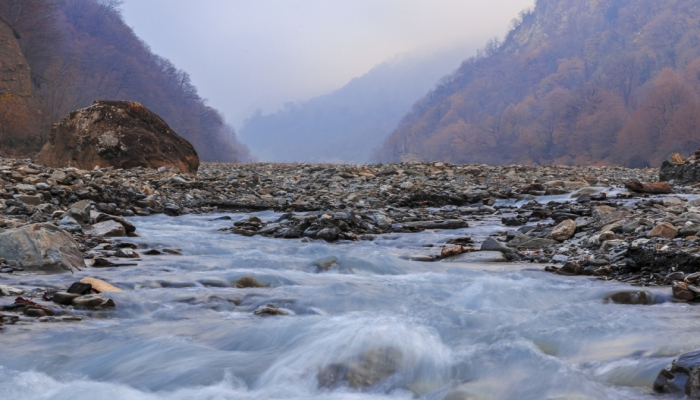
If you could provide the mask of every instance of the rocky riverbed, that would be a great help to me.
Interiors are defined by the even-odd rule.
[[[700,293],[700,187],[686,183],[682,186],[658,183],[658,170],[611,167],[517,166],[452,165],[439,163],[374,165],[370,166],[283,164],[202,164],[197,175],[184,174],[174,168],[95,169],[47,168],[27,160],[0,159],[0,325],[31,325],[37,322],[71,322],[113,315],[125,297],[122,292],[143,285],[113,282],[102,271],[128,271],[167,257],[188,257],[180,242],[144,241],[139,234],[140,221],[151,215],[184,216],[190,214],[213,214],[205,222],[233,240],[262,238],[290,244],[343,246],[355,242],[361,246],[417,236],[417,242],[397,253],[403,259],[425,265],[457,263],[514,263],[566,276],[585,275],[590,279],[620,281],[636,287],[605,294],[605,302],[646,305],[658,304],[664,291],[675,301],[692,303]],[[372,386],[396,372],[391,360],[378,376],[354,371],[375,358],[388,359],[370,348],[350,366],[330,364],[318,374],[319,387],[334,388],[350,381],[350,388]],[[230,307],[244,307],[254,317],[294,315],[295,311],[279,300],[246,307],[251,298],[229,298]],[[228,279],[199,279],[195,285],[265,290],[271,283],[252,274]],[[307,267],[316,272],[353,273],[338,257],[321,257]],[[655,389],[666,392],[681,391],[677,365],[660,375]],[[156,287],[187,288],[192,284],[158,283]]]

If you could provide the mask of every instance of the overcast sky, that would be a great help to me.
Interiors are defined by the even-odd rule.
[[[521,10],[534,6],[534,0],[126,0],[121,7],[126,21],[154,52],[169,59],[179,68],[188,72],[203,98],[208,99],[210,105],[222,111],[236,128],[259,107],[266,113],[274,111],[286,102],[303,100],[329,92],[342,86],[354,77],[360,76],[376,65],[398,54],[421,50],[465,44],[465,59],[492,37],[503,38],[511,21]]]

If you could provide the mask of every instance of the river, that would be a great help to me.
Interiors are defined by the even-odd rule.
[[[0,334],[0,399],[146,399],[151,400],[300,399],[659,399],[650,390],[657,373],[679,354],[700,348],[700,307],[670,301],[668,288],[651,289],[656,305],[622,305],[603,302],[605,296],[631,287],[586,277],[564,277],[546,273],[536,264],[422,262],[408,261],[411,256],[438,252],[426,244],[438,245],[453,237],[472,236],[479,239],[502,228],[486,219],[462,230],[385,235],[373,241],[333,244],[241,236],[219,231],[233,223],[215,218],[228,215],[233,221],[248,217],[243,214],[132,217],[141,237],[128,240],[154,248],[180,248],[183,255],[144,256],[138,266],[101,269],[89,268],[76,274],[9,276],[0,282],[9,285],[66,285],[85,276],[99,277],[127,290],[108,294],[118,305],[114,312],[85,314],[85,321],[7,326]],[[372,381],[368,389],[328,380],[334,366],[366,365],[371,357],[382,359],[389,372]],[[238,289],[232,283],[244,276],[252,276],[270,287]],[[252,312],[270,304],[288,313],[284,316],[257,316]],[[272,211],[254,214],[268,220],[277,217]]]

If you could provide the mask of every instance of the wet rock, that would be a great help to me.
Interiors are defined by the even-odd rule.
[[[79,269],[85,266],[82,254],[78,245],[70,234],[53,225],[47,223],[26,225],[19,228],[7,230],[0,234],[0,254],[4,259],[15,262],[19,266],[28,271],[37,271],[53,273],[69,271],[75,269]]]
[[[366,352],[356,359],[347,362],[335,363],[329,365],[321,369],[317,376],[318,386],[321,388],[327,388],[331,389],[346,385],[355,390],[365,390],[370,388],[397,373],[403,364],[403,355],[398,349],[392,348],[377,348]]]
[[[4,285],[0,285],[0,296],[19,296],[25,293],[24,292],[24,291],[20,289]]]
[[[46,144],[36,157],[36,161],[51,167],[74,167],[89,170],[96,166],[121,168],[174,166],[184,172],[196,173],[199,166],[199,159],[195,150],[190,143],[178,136],[162,119],[139,103],[124,101],[97,101],[91,106],[72,113],[53,127]]]
[[[265,286],[254,278],[249,276],[246,276],[239,279],[235,282],[235,287],[240,288],[258,288],[265,287]]]
[[[640,193],[659,194],[666,194],[673,193],[673,190],[670,185],[666,182],[650,182],[630,181],[625,184],[625,186],[632,191]]]
[[[674,281],[672,288],[673,296],[677,299],[687,301],[693,300],[695,297],[695,293],[689,289],[687,283],[678,281]]]
[[[666,222],[662,222],[655,226],[646,236],[649,238],[660,238],[671,239],[675,237],[678,233],[678,229],[670,223]]]
[[[289,315],[289,313],[285,311],[271,305],[267,305],[269,306],[263,307],[254,311],[254,315],[263,316],[280,316]]]
[[[58,304],[65,305],[71,305],[74,299],[81,296],[81,294],[64,292],[57,292],[53,294],[52,301]]]
[[[504,253],[510,253],[514,250],[502,243],[493,238],[489,237],[485,239],[480,248],[481,251],[496,251]]]
[[[689,399],[700,400],[700,351],[694,351],[682,355],[672,362],[672,364],[661,371],[653,384],[653,390],[659,393],[678,394],[685,394]]]
[[[89,234],[96,237],[122,237],[126,235],[126,231],[123,225],[115,221],[109,220],[94,224],[90,230],[89,229]]]
[[[497,251],[476,251],[472,252],[469,252],[455,256],[444,259],[443,262],[452,262],[456,263],[460,262],[469,263],[477,263],[481,262],[485,263],[490,262],[503,262],[507,261],[507,259],[503,252]],[[429,261],[433,261],[431,258]]]
[[[582,267],[578,262],[572,261],[573,262],[568,262],[566,263],[557,271],[556,272],[561,275],[572,276],[580,275],[583,269]]]
[[[653,304],[652,298],[651,294],[644,291],[623,291],[606,296],[604,299],[605,302],[611,301],[611,302],[619,304],[636,305],[644,305]]]
[[[138,258],[140,257],[138,253],[136,253],[133,249],[127,248],[119,248],[115,253],[115,257],[122,258]]]
[[[576,224],[573,220],[569,219],[563,221],[554,228],[551,235],[554,240],[561,241],[565,241],[573,236],[576,230]]]
[[[107,309],[115,307],[114,301],[103,296],[99,294],[91,294],[78,297],[72,300],[72,306],[90,309]]]
[[[86,295],[92,293],[92,285],[88,283],[76,282],[75,282],[67,289],[67,293],[75,294],[80,295]]]
[[[468,223],[463,220],[444,220],[442,221],[420,221],[410,222],[406,223],[407,226],[415,228],[424,229],[459,229],[468,227]]]
[[[322,239],[328,242],[332,242],[336,240],[337,240],[339,233],[340,235],[340,230],[336,227],[328,227],[330,228],[325,228],[317,232],[316,235],[317,238]]]
[[[465,252],[465,250],[463,246],[459,245],[455,246],[452,246],[443,248],[441,251],[441,257],[443,258],[447,258],[456,256],[461,254]]]
[[[123,290],[116,287],[102,280],[95,278],[86,277],[86,278],[81,279],[80,283],[87,284],[91,285],[92,288],[100,292],[122,292]]]

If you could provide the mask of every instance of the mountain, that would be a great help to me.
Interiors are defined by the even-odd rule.
[[[381,64],[332,93],[301,102],[288,104],[282,109],[268,116],[258,112],[248,119],[240,130],[240,136],[262,160],[285,162],[348,162],[359,163],[368,161],[371,150],[379,145],[393,130],[403,115],[409,111],[413,102],[431,88],[436,80],[450,71],[464,59],[468,51],[464,45],[446,50],[412,54],[400,56]]]
[[[34,155],[45,141],[51,125],[75,110],[92,104],[94,100],[129,100],[141,103],[162,117],[178,134],[192,143],[203,161],[245,161],[251,158],[248,149],[239,143],[233,129],[227,125],[219,112],[206,104],[190,81],[188,74],[178,69],[167,60],[152,53],[149,47],[125,23],[119,10],[120,0],[2,0],[0,4],[0,52],[3,56],[0,62],[0,116],[4,117],[0,125],[0,153],[7,155]],[[27,71],[30,82],[30,88],[11,89],[2,82],[15,82],[19,75],[7,67],[5,53],[11,53],[25,60],[11,61],[15,67],[22,63],[23,82],[27,82]]]
[[[373,159],[382,161],[423,160],[496,164],[610,164],[637,167],[658,165],[673,152],[688,155],[700,146],[700,5],[696,0],[538,0],[534,9],[523,12],[503,42],[492,41],[475,57],[468,60],[414,105],[391,135],[373,155]]]

